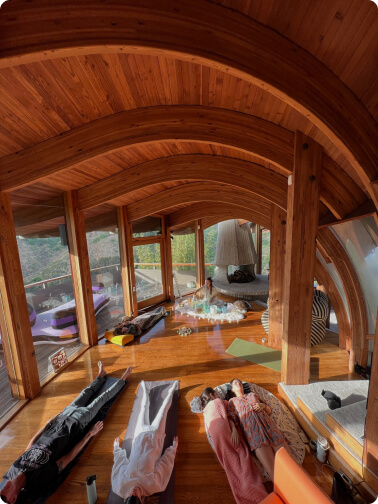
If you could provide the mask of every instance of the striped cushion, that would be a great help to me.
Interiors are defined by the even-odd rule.
[[[321,342],[324,338],[326,333],[326,321],[328,317],[329,311],[328,296],[323,292],[315,289],[314,294],[312,313],[311,342],[311,346],[314,346]],[[261,318],[261,322],[264,329],[267,334],[269,330],[269,297],[268,299],[268,307],[266,311],[262,314]]]

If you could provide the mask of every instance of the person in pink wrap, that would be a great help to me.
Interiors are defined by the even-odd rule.
[[[237,504],[258,504],[267,496],[267,492],[263,484],[253,461],[248,447],[245,442],[242,434],[239,434],[233,422],[228,419],[227,405],[227,401],[220,399],[211,387],[207,387],[202,393],[200,398],[207,430],[211,437],[213,442],[213,446],[219,461],[225,471],[232,491]]]

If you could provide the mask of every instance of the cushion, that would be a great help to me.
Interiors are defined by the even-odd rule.
[[[267,496],[267,497],[262,500],[260,504],[283,504],[283,501],[273,492]]]
[[[238,300],[233,303],[233,304],[236,309],[240,312],[244,314],[245,313],[249,310],[251,309],[251,304],[244,300]]]
[[[58,310],[54,312],[51,318],[51,324],[52,328],[57,329],[61,329],[77,324],[76,306],[72,306],[74,307]]]
[[[133,341],[134,337],[135,336],[131,334],[115,335],[114,334],[112,330],[110,331],[106,331],[104,335],[105,338],[110,342],[120,346],[123,346],[132,341]]]

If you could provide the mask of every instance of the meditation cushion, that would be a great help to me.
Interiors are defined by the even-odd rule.
[[[52,328],[57,329],[62,329],[66,327],[72,326],[77,324],[76,306],[73,307],[59,310],[53,313],[51,320],[51,324]]]
[[[33,306],[32,307],[29,303],[27,304],[28,308],[29,318],[31,326],[33,326],[35,325],[37,316],[36,311]]]
[[[114,335],[114,333],[111,329],[110,331],[106,331],[104,337],[110,342],[120,346],[123,346],[130,342],[134,340],[134,335],[132,334],[128,334]]]

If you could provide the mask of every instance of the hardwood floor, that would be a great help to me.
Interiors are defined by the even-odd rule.
[[[190,413],[190,401],[208,385],[214,386],[236,377],[256,383],[278,396],[277,387],[281,375],[277,372],[224,353],[236,336],[260,343],[265,334],[260,322],[261,313],[265,308],[254,304],[253,309],[240,324],[213,324],[207,321],[194,320],[172,313],[160,322],[144,336],[124,348],[116,346],[102,340],[99,345],[90,349],[72,364],[52,382],[45,386],[38,397],[29,404],[0,432],[0,447],[1,451],[0,470],[3,474],[15,459],[25,448],[30,438],[47,420],[55,415],[74,399],[79,392],[97,375],[97,360],[102,360],[108,372],[120,377],[124,369],[131,364],[134,368],[130,382],[108,415],[103,430],[90,445],[63,485],[49,500],[50,504],[68,503],[73,504],[87,502],[85,480],[88,475],[97,474],[98,504],[105,503],[110,484],[113,441],[115,437],[124,435],[139,382],[143,380],[179,379],[180,383],[178,430],[179,446],[176,464],[175,485],[176,503],[185,502],[207,504],[214,503],[221,504],[234,502],[226,477],[207,441],[201,416]],[[348,375],[348,354],[330,342],[326,342],[312,350],[311,373],[314,380],[337,379],[352,379],[356,376]],[[327,469],[324,476],[311,455],[307,455],[304,466],[322,487],[330,494],[331,484]],[[190,326],[194,332],[188,337],[180,337],[176,331],[185,325]]]

